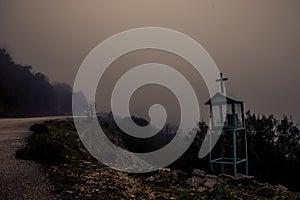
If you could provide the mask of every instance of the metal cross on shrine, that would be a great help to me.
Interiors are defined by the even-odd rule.
[[[228,79],[229,78],[224,78],[222,73],[220,73],[220,79],[217,79],[216,82],[220,82],[221,88],[221,92],[223,95],[224,91],[224,81],[227,81]]]
[[[220,165],[220,172],[222,173],[230,171],[231,165],[233,168],[233,175],[236,176],[238,171],[238,165],[240,170],[243,166],[245,169],[245,174],[248,175],[248,163],[247,142],[245,121],[244,106],[244,102],[238,98],[234,98],[224,94],[225,90],[224,85],[224,81],[228,81],[228,78],[224,78],[222,73],[220,73],[220,78],[215,81],[220,82],[221,92],[217,92],[212,98],[208,100],[205,104],[210,106],[211,125],[210,129],[209,139],[210,143],[209,160],[212,172],[215,172],[214,166]],[[218,135],[220,142],[217,143],[218,147],[214,149],[212,147],[212,138]],[[224,110],[223,108],[226,104],[226,109]]]

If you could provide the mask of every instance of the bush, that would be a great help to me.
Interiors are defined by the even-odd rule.
[[[31,126],[30,130],[33,132],[29,138],[27,139],[25,147],[17,151],[16,156],[27,159],[33,159],[45,163],[58,163],[69,162],[76,159],[80,159],[89,155],[83,146],[75,130],[74,125],[72,121],[62,121],[58,123],[55,121],[50,121],[43,124],[39,124]]]

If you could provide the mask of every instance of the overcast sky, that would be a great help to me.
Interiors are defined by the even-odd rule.
[[[112,35],[131,28],[150,26],[164,27],[176,30],[186,34],[198,41],[208,52],[214,60],[218,67],[229,79],[225,88],[233,95],[245,100],[246,107],[257,113],[274,114],[280,117],[284,114],[293,115],[296,122],[300,122],[300,111],[299,107],[300,97],[299,87],[300,57],[300,0],[262,0],[242,1],[226,0],[220,1],[210,0],[204,1],[196,0],[186,1],[166,0],[162,1],[130,0],[114,1],[95,0],[91,1],[73,0],[51,0],[47,1],[33,0],[0,0],[0,47],[5,47],[17,63],[32,65],[35,71],[40,71],[48,76],[52,82],[64,82],[72,85],[77,71],[85,56],[99,43]],[[116,62],[118,66],[128,65],[150,61],[155,62],[159,61],[171,64],[178,68],[184,64],[188,64],[172,55],[164,53],[150,52],[151,56],[147,56],[145,52],[140,52],[139,56],[129,56],[121,61]],[[205,100],[204,96],[200,101]]]

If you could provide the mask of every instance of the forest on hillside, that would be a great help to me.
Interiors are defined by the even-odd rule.
[[[39,116],[62,115],[70,115],[72,112],[72,89],[69,85],[61,83],[51,84],[46,76],[39,72],[33,72],[32,67],[30,66],[25,66],[15,63],[12,58],[5,49],[0,49],[0,117],[26,117]],[[86,102],[85,98],[81,93],[77,93],[77,99],[78,97],[82,103]]]

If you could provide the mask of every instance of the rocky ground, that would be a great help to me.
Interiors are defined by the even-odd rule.
[[[114,170],[103,165],[89,155],[80,142],[74,128],[72,121],[53,121],[42,125],[38,125],[31,128],[34,132],[23,148],[18,151],[17,156],[22,158],[35,160],[43,164],[45,170],[51,182],[55,187],[53,193],[58,194],[63,199],[300,199],[299,193],[290,192],[288,189],[280,185],[273,186],[266,183],[257,182],[254,177],[239,175],[235,177],[228,175],[214,175],[208,174],[198,169],[187,172],[174,169],[164,168],[158,171],[146,174],[130,174]]]
[[[260,183],[255,181],[254,177],[240,175],[235,177],[228,175],[216,175],[206,174],[202,170],[195,169],[191,175],[178,170],[162,169],[154,173],[143,175],[133,175],[117,171],[101,165],[96,164],[92,162],[83,161],[78,166],[66,164],[59,166],[52,167],[49,172],[52,176],[56,176],[65,179],[57,182],[63,182],[60,188],[60,193],[63,198],[70,199],[221,199],[299,199],[300,195],[295,193],[289,192],[288,189],[280,185],[272,186],[266,183]]]

